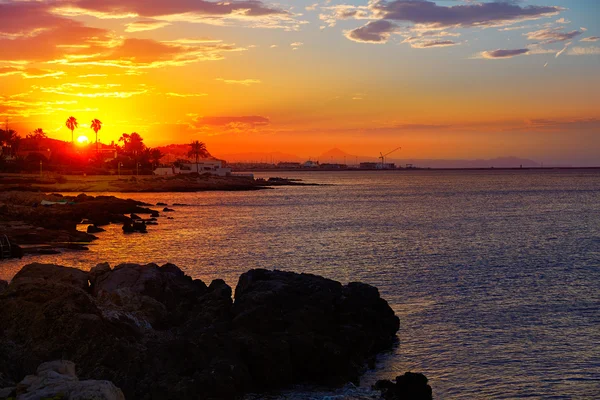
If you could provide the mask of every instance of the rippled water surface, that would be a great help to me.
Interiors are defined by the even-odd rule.
[[[317,273],[344,282],[359,280],[375,285],[401,318],[400,345],[382,358],[378,368],[363,377],[364,384],[411,370],[428,375],[437,399],[515,398],[600,399],[600,172],[590,171],[450,171],[410,172],[381,172],[297,173],[304,181],[334,184],[316,187],[283,187],[268,191],[173,194],[133,194],[127,196],[145,202],[187,203],[187,207],[176,207],[172,221],[161,218],[159,226],[151,226],[147,235],[123,235],[119,226],[112,226],[84,253],[73,252],[0,264],[0,278],[9,279],[21,266],[30,261],[51,262],[88,269],[98,262],[174,262],[190,275],[208,281],[219,276],[235,287],[239,273],[258,267]]]

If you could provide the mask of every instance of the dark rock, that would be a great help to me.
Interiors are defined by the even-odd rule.
[[[223,280],[215,279],[208,287],[200,280],[193,280],[174,264],[158,265],[120,264],[113,269],[107,264],[99,264],[88,273],[75,269],[50,265],[32,264],[23,268],[0,296],[0,374],[6,376],[6,382],[17,382],[33,372],[42,361],[60,358],[77,362],[80,377],[113,381],[130,398],[145,400],[156,399],[233,399],[247,392],[278,388],[295,383],[343,383],[356,378],[378,350],[392,344],[399,321],[374,287],[360,284],[345,285],[317,276],[276,271],[252,270],[240,277],[234,304],[231,289]]]
[[[42,363],[37,369],[36,374],[27,376],[14,388],[9,388],[6,392],[9,396],[14,394],[14,397],[25,400],[42,399],[84,399],[107,400],[126,400],[121,390],[108,381],[98,381],[92,380],[80,381],[75,372],[75,365],[73,362],[64,360]]]
[[[403,375],[397,376],[395,383],[388,380],[379,380],[374,386],[374,388],[382,392],[382,397],[387,400],[432,400],[432,389],[428,384],[428,380],[424,374],[408,372]]]
[[[150,213],[151,217],[156,218],[158,218],[160,215],[161,214],[157,211],[153,211]]]
[[[176,210],[172,209],[171,209],[167,207],[166,206],[163,210],[163,212],[172,212]]]
[[[278,271],[257,270],[249,271],[240,277],[235,293],[234,318],[232,322],[236,329],[251,331],[261,335],[252,342],[245,344],[250,355],[246,360],[255,372],[254,377],[258,385],[272,386],[274,382],[291,382],[298,379],[323,383],[342,383],[350,379],[357,379],[370,355],[392,345],[400,323],[385,300],[381,299],[376,288],[363,284],[352,284],[344,286],[337,282],[313,275]],[[268,365],[279,365],[275,371]]]
[[[7,289],[8,287],[8,282],[3,280],[0,280],[0,293],[1,293]]]
[[[59,283],[63,285],[72,286],[81,290],[88,290],[89,286],[88,281],[88,273],[75,268],[64,267],[51,264],[32,263],[25,266],[15,275],[11,282],[11,286],[31,283],[36,284],[43,285],[48,282]]]
[[[124,233],[132,233],[136,232],[143,233],[147,233],[146,225],[143,221],[139,222],[137,221],[133,221],[133,223],[126,222],[123,226],[122,229]]]
[[[87,233],[93,234],[96,233],[104,232],[106,230],[95,225],[89,225],[87,228]]]
[[[168,204],[160,202],[156,203],[156,206],[168,206]]]
[[[130,214],[130,218],[133,220],[139,220],[142,218],[136,214],[132,214],[134,213]]]

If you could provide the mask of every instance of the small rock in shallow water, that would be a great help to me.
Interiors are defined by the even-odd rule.
[[[374,386],[374,388],[381,391],[384,399],[389,400],[432,400],[432,389],[428,384],[428,380],[426,376],[420,373],[407,372],[403,375],[396,376],[396,383],[386,380],[379,380]]]

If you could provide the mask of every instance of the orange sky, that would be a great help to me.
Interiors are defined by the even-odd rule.
[[[279,151],[308,157],[337,146],[352,154],[376,156],[381,151],[402,145],[402,158],[487,158],[510,155],[580,165],[600,164],[600,49],[597,2],[584,0],[580,2],[532,0],[523,5],[486,1],[476,4],[445,1],[299,1],[273,4],[255,1],[216,3],[205,1],[74,0],[12,1],[0,1],[0,81],[2,85],[0,115],[23,135],[41,127],[52,137],[69,141],[71,133],[63,124],[71,114],[81,123],[76,135],[94,136],[88,124],[94,117],[104,121],[99,140],[107,143],[125,133],[140,132],[149,146],[203,140],[213,154]]]

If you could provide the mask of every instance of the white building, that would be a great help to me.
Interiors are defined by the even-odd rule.
[[[181,167],[159,167],[154,170],[154,174],[164,176],[182,174],[186,174],[197,173],[202,174],[207,173],[219,176],[227,176],[231,175],[231,168],[222,167],[222,160],[204,160],[197,163],[184,163],[179,166]]]

